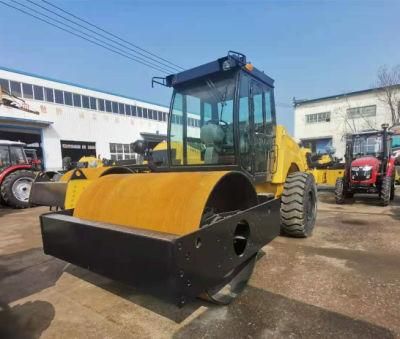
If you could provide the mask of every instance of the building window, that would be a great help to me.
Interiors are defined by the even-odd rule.
[[[120,114],[125,114],[124,108],[124,104],[120,103],[118,105],[118,109]]]
[[[163,119],[161,120],[166,121],[167,121],[167,113],[163,112]]]
[[[22,96],[21,87],[21,83],[12,81],[10,81],[11,93],[11,94],[15,96],[20,97]]]
[[[63,92],[59,90],[54,90],[55,102],[59,104],[64,104],[64,99]]]
[[[97,110],[97,99],[92,97],[90,97],[90,108],[94,110]]]
[[[73,105],[72,94],[71,92],[64,92],[64,99],[65,105],[73,106],[71,105]]]
[[[106,107],[106,111],[108,112],[112,112],[111,101],[106,100],[105,103]]]
[[[33,89],[31,84],[27,84],[23,83],[22,86],[23,93],[23,97],[26,99],[33,99]]]
[[[0,79],[0,84],[1,90],[5,92],[9,92],[10,91],[9,86],[9,81],[5,79]]]
[[[148,117],[148,109],[147,108],[143,108],[143,117],[147,119]]]
[[[113,113],[118,113],[118,103],[116,102],[112,102],[112,109]]]
[[[82,96],[82,107],[85,108],[89,109],[90,108],[89,101],[89,97],[87,96]]]
[[[34,91],[34,99],[37,100],[43,101],[44,99],[43,88],[42,86],[38,86],[34,85],[33,87]]]
[[[135,154],[132,149],[131,150],[130,144],[110,143],[110,154],[111,160],[120,160],[135,159]]]
[[[129,105],[125,105],[125,111],[126,115],[132,116],[131,115],[131,106]]]
[[[98,107],[100,111],[105,111],[105,104],[103,99],[98,99]]]
[[[351,108],[347,109],[347,116],[349,119],[353,119],[363,117],[369,117],[376,116],[376,105],[369,105],[371,106],[367,106]]]
[[[81,95],[77,94],[73,94],[73,102],[75,107],[81,107]]]
[[[54,94],[53,89],[49,88],[44,88],[45,100],[48,102],[54,102]]]
[[[320,112],[322,113],[306,114],[306,123],[308,124],[313,123],[330,122],[330,112]]]
[[[137,116],[137,111],[136,108],[137,110],[136,106],[131,106],[131,110],[132,116]]]

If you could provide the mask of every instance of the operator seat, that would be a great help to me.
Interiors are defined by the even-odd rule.
[[[201,141],[205,144],[205,148],[204,161],[205,164],[217,164],[219,161],[219,154],[225,135],[224,131],[220,125],[213,123],[209,121],[201,127],[200,134]]]

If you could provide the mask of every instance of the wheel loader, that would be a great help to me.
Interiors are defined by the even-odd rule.
[[[318,185],[335,186],[336,181],[338,177],[343,177],[344,173],[344,163],[341,162],[341,159],[337,158],[332,155],[332,150],[330,150],[330,153],[324,154],[313,154],[309,148],[301,148],[302,151],[307,160],[308,168],[307,172],[313,174],[316,184]]]
[[[299,147],[282,126],[276,126],[273,80],[248,62],[245,55],[230,51],[227,56],[188,70],[162,78],[152,78],[154,82],[173,88],[169,115],[167,143],[153,152],[152,157],[165,158],[160,162],[149,160],[147,165],[137,166],[133,173],[104,175],[93,180],[81,193],[73,209],[44,214],[40,217],[44,252],[100,274],[129,284],[144,292],[182,306],[199,296],[217,304],[228,304],[243,290],[254,269],[258,251],[281,233],[296,237],[310,237],[315,224],[317,200],[316,187],[313,176],[305,171],[308,164]]]
[[[29,204],[32,206],[48,206],[57,209],[70,209],[74,208],[80,195],[88,186],[92,181],[102,176],[110,174],[120,174],[133,172],[129,167],[110,165],[105,166],[103,163],[97,162],[97,158],[92,158],[95,160],[91,160],[95,167],[81,167],[72,169],[64,173],[52,171],[38,172],[31,187],[29,198]],[[83,164],[87,164],[91,157],[82,157],[78,163]]]

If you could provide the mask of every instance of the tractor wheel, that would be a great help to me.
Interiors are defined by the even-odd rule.
[[[393,178],[392,181],[390,196],[390,200],[394,200],[395,194],[395,183]]]
[[[336,204],[343,204],[345,201],[346,196],[344,179],[343,177],[341,178],[337,178],[335,185],[335,198]]]
[[[353,198],[354,197],[354,193],[350,192],[346,192],[345,194],[345,198]]]
[[[311,235],[315,224],[317,209],[317,191],[315,181],[312,174],[301,172],[295,172],[288,175],[285,182],[281,200],[281,232],[289,236],[296,237],[307,237]]]
[[[381,192],[381,198],[382,204],[383,206],[387,206],[390,202],[392,187],[393,185],[392,180],[393,182],[392,177],[391,177],[388,176],[384,177],[382,181]]]
[[[10,206],[14,208],[25,208],[29,207],[29,198],[31,186],[34,180],[35,176],[34,171],[24,170],[18,170],[13,172],[6,177],[3,182],[0,189],[1,196],[5,203]]]

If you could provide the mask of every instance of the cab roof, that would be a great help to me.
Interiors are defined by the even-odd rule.
[[[0,140],[0,145],[15,146],[25,146],[26,144],[22,142],[18,141],[2,140]]]
[[[192,80],[194,80],[215,74],[220,72],[224,72],[240,68],[251,76],[257,79],[268,86],[273,87],[274,80],[268,76],[263,72],[252,66],[251,70],[245,67],[248,64],[245,55],[237,52],[229,51],[227,56],[218,59],[208,63],[174,74],[172,74],[166,77],[166,85],[169,87],[175,87]]]

